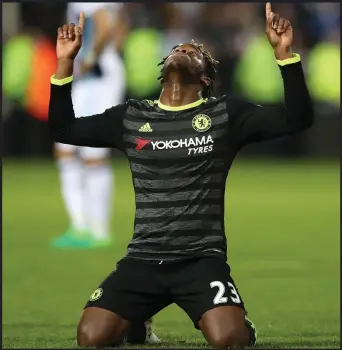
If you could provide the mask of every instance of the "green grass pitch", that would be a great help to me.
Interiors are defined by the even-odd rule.
[[[229,261],[232,267],[232,274],[243,297],[251,317],[257,326],[261,348],[317,347],[336,348],[340,346],[339,195],[339,164],[335,162],[249,162],[238,159],[234,164],[228,182],[226,196],[226,230],[229,241]],[[75,331],[82,307],[100,282],[114,267],[117,260],[122,257],[132,233],[134,208],[132,186],[127,161],[116,161],[113,165],[116,175],[115,203],[112,219],[112,225],[115,243],[111,248],[101,251],[58,251],[49,248],[49,240],[64,231],[68,224],[59,191],[58,175],[53,163],[34,161],[20,162],[5,159],[3,163],[3,348],[75,347]],[[199,331],[195,330],[184,312],[173,305],[155,316],[155,328],[165,347],[203,347],[205,343]]]

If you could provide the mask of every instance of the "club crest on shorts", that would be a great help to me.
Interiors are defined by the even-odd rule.
[[[101,298],[101,297],[103,293],[103,289],[101,288],[99,288],[95,290],[91,296],[89,300],[91,301],[95,301]]]
[[[204,114],[198,114],[193,118],[192,123],[193,129],[198,132],[204,132],[210,129],[210,128],[212,124],[211,119],[210,117]]]

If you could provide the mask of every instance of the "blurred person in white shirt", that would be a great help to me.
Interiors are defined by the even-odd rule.
[[[84,12],[87,20],[83,35],[83,46],[76,60],[72,98],[76,117],[101,113],[106,109],[123,102],[125,94],[125,76],[124,65],[116,49],[121,44],[124,33],[121,12],[124,4],[118,3],[69,3],[67,10],[68,22],[77,22],[80,11]],[[53,247],[82,249],[104,247],[110,245],[109,216],[111,205],[113,175],[109,163],[110,150],[103,148],[80,147],[71,145],[55,143],[55,154],[60,174],[61,190],[70,223],[68,230],[62,235],[56,238],[51,242]]]

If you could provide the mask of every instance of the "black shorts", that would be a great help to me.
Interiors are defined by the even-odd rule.
[[[85,307],[97,307],[109,310],[132,322],[142,322],[148,319],[170,304],[175,303],[185,311],[193,322],[197,329],[197,323],[205,312],[216,307],[227,305],[237,306],[244,309],[244,305],[240,295],[230,275],[230,267],[224,260],[217,258],[204,258],[173,263],[156,263],[126,258],[118,262],[117,267],[100,285],[94,292]]]

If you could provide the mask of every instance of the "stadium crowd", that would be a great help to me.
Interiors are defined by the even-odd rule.
[[[280,75],[264,34],[263,4],[251,3],[124,3],[121,9],[121,39],[115,43],[124,60],[126,71],[126,97],[142,99],[158,97],[160,89],[158,78],[160,71],[158,64],[167,53],[170,47],[193,38],[198,42],[203,42],[205,46],[219,62],[217,93],[237,94],[251,101],[266,104],[282,104],[283,95]],[[24,2],[19,4],[5,4],[4,11],[10,15],[4,16],[3,35],[6,42],[3,57],[3,89],[5,118],[13,117],[11,122],[7,121],[8,125],[15,123],[18,108],[13,108],[13,100],[24,106],[24,113],[40,119],[46,118],[46,112],[49,87],[46,77],[55,69],[54,52],[55,48],[56,28],[65,21],[66,3],[52,2],[46,3]],[[339,3],[278,3],[274,5],[275,10],[291,20],[296,32],[293,50],[301,54],[309,89],[316,104],[319,104],[320,111],[335,115],[340,103],[340,18]],[[36,51],[36,64],[21,64],[22,57],[27,57],[28,51],[32,56]],[[32,44],[23,39],[23,34],[31,39]],[[45,66],[46,76],[42,76],[42,66]],[[21,66],[20,75],[17,67]],[[43,41],[44,45],[36,45]],[[145,70],[139,69],[143,65]]]

